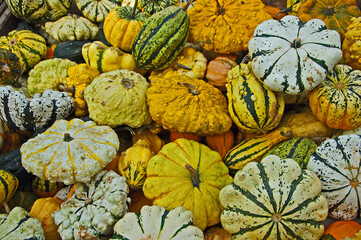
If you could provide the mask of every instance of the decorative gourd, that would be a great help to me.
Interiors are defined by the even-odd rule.
[[[10,152],[21,147],[21,145],[28,139],[24,139],[22,136],[20,131],[11,132],[10,130],[6,130],[4,134],[4,142],[2,147],[0,151],[1,154]]]
[[[321,122],[332,128],[346,130],[357,128],[361,123],[361,111],[360,107],[361,101],[361,70],[352,70],[351,66],[338,64],[328,73],[327,78],[309,93],[309,105],[313,113],[319,120]]]
[[[252,162],[247,164],[242,170],[238,171],[234,178],[234,182],[228,185],[221,190],[219,196],[221,204],[225,209],[222,213],[221,218],[221,222],[224,229],[228,232],[232,234],[232,239],[236,240],[277,239],[290,239],[319,240],[323,234],[324,230],[324,226],[323,222],[327,216],[327,202],[321,191],[321,183],[316,174],[309,170],[301,169],[297,162],[291,159],[282,159],[274,155],[269,155],[259,163]]]
[[[132,143],[134,144],[140,139],[147,141],[151,151],[155,154],[157,154],[164,144],[164,140],[162,139],[156,134],[151,133],[149,128],[139,128],[135,130],[135,133],[136,134],[132,135]]]
[[[185,47],[181,51],[173,64],[169,67],[163,70],[155,71],[151,71],[151,76],[156,76],[161,77],[170,78],[176,75],[186,75],[194,79],[203,79],[205,72],[207,64],[207,60],[205,56],[199,51],[191,47]]]
[[[84,63],[85,61],[82,54],[82,48],[84,44],[89,43],[91,42],[89,41],[65,41],[61,43],[60,43],[55,47],[53,56],[56,58],[68,59],[79,64],[80,63]]]
[[[90,85],[85,89],[84,98],[88,106],[89,114],[90,118],[94,120],[98,124],[105,124],[114,127],[119,126],[124,124],[134,128],[140,127],[147,124],[150,124],[152,120],[149,113],[146,97],[146,92],[148,88],[149,84],[145,78],[140,74],[133,71],[125,70],[117,70],[105,73],[94,79]]]
[[[218,135],[207,135],[206,138],[206,142],[208,146],[211,149],[218,152],[220,154],[222,159],[223,159],[228,152],[229,150],[233,148],[235,142],[234,138],[234,134],[231,128],[228,131],[222,134]]]
[[[48,127],[59,119],[66,119],[72,114],[74,107],[74,99],[67,93],[50,90],[46,90],[41,94],[36,94],[30,98],[26,98],[23,93],[14,90],[9,86],[4,87],[0,87],[0,117],[11,130],[17,130],[34,131],[38,129]]]
[[[91,121],[85,122],[77,118],[68,121],[64,120],[58,120],[49,128],[45,132],[30,139],[22,145],[21,150],[22,164],[26,170],[43,179],[52,182],[63,182],[67,185],[77,182],[84,182],[88,181],[111,161],[113,160],[119,147],[119,141],[115,131],[108,126],[97,126],[95,122]]]
[[[207,66],[206,71],[207,69],[206,74],[205,76],[208,82],[209,83],[222,91],[226,91],[227,75],[228,73],[232,68],[237,66],[236,62],[226,57],[216,57],[216,58],[210,61]]]
[[[203,136],[198,135],[193,133],[183,133],[175,132],[171,131],[169,135],[169,140],[172,142],[174,142],[176,139],[183,138],[190,140],[193,140],[199,142],[203,139]]]
[[[255,76],[271,89],[275,91],[285,92],[291,94],[298,94],[302,92],[311,90],[326,78],[327,72],[333,68],[336,63],[342,58],[341,41],[339,34],[334,30],[326,29],[325,23],[319,19],[313,19],[303,24],[297,16],[289,15],[279,20],[268,20],[258,25],[254,32],[254,36],[248,43],[249,54],[252,59],[252,68]]]
[[[39,219],[30,217],[29,213],[20,207],[14,207],[8,215],[6,214],[0,214],[0,239],[9,240],[14,239],[24,239],[45,240],[44,232],[42,228],[42,225]]]
[[[241,64],[233,68],[228,72],[226,89],[227,88],[228,108],[231,118],[240,130],[249,133],[265,133],[276,128],[282,118],[285,106],[283,95],[280,93],[273,92],[270,88],[266,86],[256,78],[252,71],[251,64]]]
[[[34,193],[33,192],[29,192],[17,190],[13,196],[7,203],[10,209],[12,209],[16,207],[20,207],[29,212],[30,211],[33,204],[39,197]],[[5,206],[5,208],[0,208],[0,213],[6,213]]]
[[[206,231],[204,235],[204,240],[232,240],[231,234],[226,231],[222,228],[218,227],[212,227],[207,230]]]
[[[193,133],[199,135],[212,135],[221,134],[229,130],[232,124],[227,108],[227,100],[218,89],[200,79],[193,79],[185,75],[180,75],[169,78],[161,78],[154,76],[150,76],[151,86],[147,91],[147,100],[149,107],[149,111],[154,121],[163,126],[164,129],[181,133]]]
[[[58,19],[67,14],[73,0],[6,0],[7,5],[13,15],[22,20],[33,23],[43,23],[47,21],[54,21]]]
[[[65,16],[53,22],[45,22],[45,31],[54,39],[60,42],[68,41],[87,40],[94,40],[97,36],[97,34],[99,29],[98,25],[83,17],[75,14],[70,14],[72,15]]]
[[[42,179],[36,176],[33,178],[31,186],[32,186],[32,191],[42,198],[50,197],[54,197],[59,190],[63,187],[64,187],[64,183],[54,182],[53,183],[47,180]]]
[[[361,139],[361,135],[353,134],[348,135],[342,135],[338,137],[325,140],[321,144],[311,156],[307,168],[317,174],[322,184],[322,192],[327,199],[329,210],[329,216],[337,219],[346,220],[351,220],[355,218],[360,218],[361,195],[359,190],[361,178],[360,174],[361,158],[360,159],[361,150],[360,143]]]
[[[4,48],[0,48],[0,84],[11,84],[15,83],[22,74],[24,70],[24,66],[21,62],[19,58],[16,54],[11,52],[11,51]]]
[[[141,191],[134,190],[130,190],[129,195],[130,199],[131,197],[131,202],[128,208],[128,212],[133,212],[137,214],[139,214],[141,210],[142,207],[146,205],[148,206],[152,206],[152,201],[148,199],[145,197],[143,192]]]
[[[68,200],[61,205],[61,209],[53,212],[52,216],[55,222],[58,226],[58,231],[62,239],[98,239],[102,236],[111,235],[115,223],[127,213],[129,201],[128,195],[128,187],[125,178],[117,174],[113,171],[109,171],[102,170],[89,181],[85,183],[75,183],[74,192]]]
[[[103,27],[106,40],[114,46],[119,48],[124,51],[131,52],[133,43],[143,24],[147,17],[148,16],[141,12],[134,6],[133,8],[128,6],[119,6],[112,9],[105,18]]]
[[[1,119],[0,117],[0,150],[1,148],[2,149],[4,142],[6,133],[5,130],[5,128],[4,123]],[[1,150],[0,151],[1,153]]]
[[[361,27],[361,17],[356,17],[358,18],[351,18],[351,22],[348,26],[345,35],[344,39],[342,43],[343,58],[346,64],[350,66],[355,70],[361,70],[361,43],[360,45],[361,33],[360,29]]]
[[[55,211],[59,210],[61,205],[64,201],[57,197],[50,197],[46,198],[41,198],[35,201],[29,213],[30,217],[36,218],[40,220],[42,224],[42,226],[46,240],[59,240],[61,239],[59,234],[57,231],[57,226],[54,221],[51,215]]]
[[[189,29],[189,17],[186,12],[185,12],[188,5],[184,9],[174,6],[170,6],[158,12],[147,18],[135,39],[132,48],[132,54],[136,64],[137,68],[148,70],[158,70],[167,68],[173,63],[187,41]]]
[[[142,11],[143,12],[149,15],[152,15],[168,7],[169,6],[175,5],[178,6],[176,0],[139,0],[138,6]]]
[[[8,201],[12,198],[16,191],[18,187],[19,183],[18,179],[11,173],[5,170],[0,170],[0,203],[4,206],[6,205]],[[8,207],[5,207],[5,210],[9,210]]]
[[[93,42],[84,44],[82,48],[82,54],[85,61],[88,65],[96,69],[101,73],[108,72],[120,69],[132,70],[132,71],[136,69],[134,60],[132,55],[128,53],[123,52],[115,47],[109,47],[99,41],[95,41]]]
[[[360,230],[361,232],[361,226],[358,222],[350,220],[340,220],[335,222],[334,222],[326,226],[325,229],[324,235],[330,235],[336,239],[336,240],[340,239],[344,239],[347,237],[354,237]]]
[[[12,52],[18,56],[20,60],[21,65],[24,65],[25,71],[28,71],[36,65],[41,59],[45,58],[47,53],[47,49],[46,40],[41,36],[29,30],[13,30],[6,36],[0,36],[0,47],[8,50]]]
[[[149,199],[153,201],[153,205],[163,206],[167,209],[172,209],[181,206],[193,212],[194,220],[194,225],[203,230],[208,226],[212,226],[220,222],[219,217],[222,211],[219,201],[219,192],[222,187],[232,182],[232,178],[228,174],[228,169],[222,161],[218,152],[213,151],[206,146],[198,142],[181,138],[167,144],[154,156],[149,160],[147,168],[147,177],[143,186],[144,195]]]
[[[347,26],[352,22],[351,17],[360,17],[361,13],[356,0],[345,0],[341,1],[335,0],[303,0],[299,6],[297,13],[297,17],[299,17],[301,21],[306,22],[312,19],[320,19],[324,21],[326,25],[327,29],[332,29],[337,31],[343,40]]]
[[[57,85],[66,83],[66,79],[68,76],[68,68],[72,66],[76,66],[76,63],[67,59],[54,58],[52,59],[44,60],[40,62],[29,72],[29,76],[27,80],[28,86],[27,84],[29,94],[32,96],[37,93],[43,93],[46,89],[59,90]]]
[[[265,153],[269,150],[274,146],[292,137],[292,133],[291,129],[286,127],[282,127],[274,130],[266,134],[249,138],[240,142],[230,150],[227,153],[223,160],[231,172],[231,173],[235,173],[239,170],[243,169],[248,162],[260,161]]]
[[[182,207],[178,207],[174,209],[168,210],[160,206],[144,206],[139,214],[131,213],[133,212],[128,213],[120,220],[115,224],[114,229],[115,233],[110,240],[121,239],[166,239],[183,240],[185,239],[200,240],[204,239],[202,230],[192,224],[193,222],[193,216],[192,212],[187,210]]]
[[[197,0],[192,8],[187,12],[191,20],[190,27],[190,39],[195,43],[199,45],[206,50],[212,50],[217,53],[224,54],[234,53],[247,50],[248,41],[250,40],[257,25],[268,19],[272,19],[272,16],[268,14],[261,0],[226,1],[212,0]]]
[[[75,0],[76,5],[80,11],[81,11],[84,16],[93,22],[99,23],[102,22],[110,11],[112,9],[116,7],[121,5],[122,1],[123,0]]]

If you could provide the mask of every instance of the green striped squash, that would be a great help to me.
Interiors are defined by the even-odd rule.
[[[186,12],[177,6],[170,6],[150,16],[144,23],[139,33],[135,39],[132,48],[132,54],[137,68],[148,70],[162,69],[166,68],[172,64],[184,46],[188,38],[190,19]]]
[[[226,155],[223,160],[229,169],[231,173],[235,173],[239,170],[243,168],[246,164],[252,161],[260,161],[264,154],[274,146],[285,140],[286,140],[292,137],[292,133],[290,128],[286,127],[282,127],[264,135],[253,137],[242,141],[230,150]]]
[[[142,11],[143,12],[148,14],[151,15],[164,9],[169,6],[176,5],[177,1],[175,0],[139,0],[138,6]]]
[[[118,6],[121,6],[122,0],[75,0],[75,2],[78,8],[82,13],[85,17],[93,22],[99,23],[103,21],[108,13],[110,12],[110,10]]]
[[[251,63],[247,64],[241,64],[233,68],[228,72],[226,88],[227,88],[228,107],[231,118],[238,128],[247,133],[264,133],[275,128],[282,118],[285,106],[283,94],[274,92],[267,87],[260,81],[255,76],[252,71]]]
[[[328,202],[330,216],[337,219],[348,220],[361,217],[361,193],[360,188],[361,176],[360,172],[361,164],[361,135],[355,134],[351,134],[347,135],[342,135],[338,137],[325,140],[317,148],[315,152],[311,156],[307,168],[308,169],[316,173],[322,184],[322,191]]]
[[[64,184],[60,182],[51,182],[47,180],[42,179],[36,176],[35,177],[32,181],[32,188],[33,192],[37,194],[38,196],[43,198],[47,197],[51,197],[55,196],[58,191],[64,186]]]
[[[0,203],[9,201],[15,193],[18,187],[19,183],[18,179],[11,173],[5,170],[0,170]]]
[[[307,168],[307,164],[311,156],[315,151],[317,147],[316,143],[310,139],[303,137],[294,137],[294,138],[284,141],[281,143],[275,146],[265,153],[264,157],[265,157],[272,154],[277,156],[283,159],[290,158],[294,160],[299,163],[300,167],[303,169]]]
[[[13,30],[6,36],[0,37],[0,48],[4,48],[14,53],[18,56],[23,66],[24,63],[25,71],[29,71],[33,67],[42,59],[46,56],[47,52],[47,44],[45,39],[41,36],[29,30]]]
[[[321,194],[321,183],[316,174],[309,170],[301,169],[297,162],[292,159],[282,159],[275,155],[269,155],[259,163],[252,162],[248,164],[235,175],[233,183],[226,186],[220,191],[219,197],[224,210],[221,215],[221,222],[224,229],[232,234],[232,240],[273,240],[280,239],[317,240],[321,238],[324,232],[324,225],[323,221],[327,218],[328,211],[326,198]]]

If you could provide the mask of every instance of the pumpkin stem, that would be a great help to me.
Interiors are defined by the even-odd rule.
[[[301,45],[301,38],[296,38],[296,40],[295,38],[291,44],[291,47],[294,48],[299,48]]]
[[[328,15],[332,15],[336,13],[335,10],[334,6],[330,5],[328,5],[327,7],[326,5],[325,14]]]
[[[7,214],[9,214],[11,210],[7,202],[5,201],[4,200],[1,204]]]
[[[137,8],[138,0],[135,0],[135,1],[132,11],[130,18],[131,19],[135,19],[135,15]]]
[[[191,165],[187,163],[185,166],[186,169],[190,172],[192,179],[193,186],[197,187],[198,189],[200,185],[199,173],[198,175],[198,173]]]
[[[64,133],[64,139],[62,139],[66,142],[69,142],[73,140],[73,139],[70,135],[69,133]]]
[[[67,84],[62,83],[58,83],[57,86],[57,90],[65,92],[68,92],[72,94],[72,96],[75,96],[75,88],[74,84],[73,86],[69,88]]]
[[[218,16],[220,15],[224,15],[226,11],[225,10],[219,3],[218,0],[216,0],[217,4],[217,10],[215,14]]]
[[[187,70],[192,70],[192,68],[188,66],[184,65],[180,63],[176,63],[175,65],[177,68],[181,68]]]
[[[360,182],[357,180],[351,180],[350,182],[350,186],[356,189],[357,189],[358,185],[359,187]]]
[[[335,83],[335,87],[339,89],[341,89],[345,88],[345,83],[341,82],[340,82],[336,84]]]
[[[198,95],[200,94],[199,90],[198,90],[194,87],[196,86],[188,83],[180,82],[176,83],[179,85],[183,85],[185,86],[189,89],[189,93],[192,93],[194,95]]]
[[[135,85],[133,80],[128,78],[123,78],[121,82],[121,84],[124,88],[128,90],[134,87],[134,85]]]
[[[285,13],[292,12],[292,5],[291,7],[285,8],[280,11],[276,14],[276,18],[277,17],[282,14]]]
[[[135,135],[135,131],[130,127],[126,126],[122,126],[114,129],[117,133],[118,132],[125,130],[129,131],[131,134],[131,135]]]
[[[188,0],[188,1],[182,9],[182,10],[186,12],[188,8],[195,0]]]
[[[292,137],[293,134],[291,129],[289,128],[282,128],[280,132],[281,135],[288,138]]]
[[[272,216],[272,221],[276,223],[280,222],[282,219],[282,217],[280,213],[274,213]]]

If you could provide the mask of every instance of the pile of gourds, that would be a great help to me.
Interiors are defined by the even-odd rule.
[[[283,10],[276,1],[273,6],[259,0],[201,0],[184,2],[171,0],[137,0],[133,1],[97,0],[53,1],[5,0],[13,15],[22,21],[16,29],[0,37],[0,174],[0,239],[13,239],[271,239],[360,239],[361,185],[361,37],[361,12],[355,1],[315,0],[283,1]],[[75,13],[69,11],[74,3]]]

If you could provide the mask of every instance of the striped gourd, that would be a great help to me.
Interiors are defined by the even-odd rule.
[[[75,0],[75,2],[78,8],[86,18],[87,18],[93,22],[99,23],[102,22],[110,11],[112,9],[118,6],[121,6],[122,0]]]
[[[301,169],[297,162],[292,159],[282,159],[275,155],[269,155],[259,163],[253,162],[249,163],[235,175],[233,183],[228,185],[222,189],[219,195],[220,201],[224,209],[221,216],[221,222],[224,229],[232,235],[232,240],[289,240],[293,239],[302,240],[318,240],[322,237],[324,230],[324,225],[323,221],[327,218],[327,201],[321,192],[321,183],[316,174],[309,170]]]
[[[275,128],[282,118],[285,106],[283,94],[274,92],[267,87],[260,81],[255,76],[252,72],[251,63],[247,64],[241,64],[233,68],[228,72],[226,88],[227,87],[228,107],[231,118],[238,128],[247,133],[264,133]]]
[[[162,10],[169,6],[176,5],[177,1],[175,0],[139,0],[138,6],[142,11],[142,12],[152,15],[157,12]]]
[[[59,182],[51,182],[47,180],[42,179],[36,176],[35,177],[32,181],[32,191],[42,198],[55,196],[58,191],[64,186],[64,184]]]
[[[0,203],[9,201],[15,193],[18,187],[19,183],[18,179],[11,173],[5,170],[0,170]]]
[[[294,138],[284,141],[281,143],[275,146],[265,153],[264,157],[265,157],[272,154],[284,159],[288,158],[292,158],[294,160],[299,163],[300,167],[303,169],[307,168],[307,164],[310,158],[311,154],[316,150],[317,146],[315,142],[310,139],[303,137],[294,137]]]
[[[261,160],[262,156],[269,150],[274,146],[285,140],[289,139],[292,135],[291,129],[286,127],[282,127],[272,131],[264,135],[253,137],[242,141],[234,147],[228,152],[224,158],[224,162],[233,174],[234,173],[241,169],[248,163],[252,161],[257,161]]]
[[[137,68],[148,70],[163,69],[171,65],[178,55],[184,46],[188,38],[190,19],[186,12],[182,9],[176,6],[170,6],[154,14],[145,21],[133,44],[132,51],[133,57],[136,63]]]
[[[24,63],[25,71],[29,71],[33,67],[42,59],[46,56],[48,47],[47,49],[46,41],[43,37],[29,30],[13,30],[6,36],[0,37],[0,48],[4,48],[9,50],[14,53],[18,56],[22,65]]]
[[[351,134],[347,135],[342,135],[338,137],[325,140],[317,147],[316,151],[312,154],[307,167],[311,171],[315,172],[320,179],[322,184],[322,192],[328,201],[329,211],[329,215],[334,218],[348,220],[361,217],[361,194],[360,187],[361,177],[360,173],[361,163],[361,135],[355,134]]]

